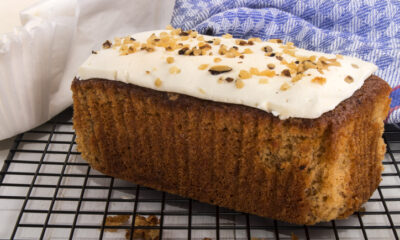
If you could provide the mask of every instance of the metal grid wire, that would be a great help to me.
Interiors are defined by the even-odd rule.
[[[365,211],[356,212],[349,219],[332,221],[311,226],[295,225],[237,212],[157,191],[104,175],[92,169],[80,156],[76,149],[75,134],[72,128],[72,109],[70,108],[58,116],[40,127],[17,136],[3,167],[0,173],[0,216],[4,210],[7,214],[9,234],[6,238],[21,239],[125,239],[125,229],[159,229],[160,239],[202,239],[206,238],[217,239],[291,239],[293,233],[300,239],[400,239],[400,130],[387,125],[384,137],[387,144],[387,152],[384,162],[385,168],[380,185],[369,201],[364,205]],[[156,215],[160,220],[160,225],[153,227],[135,226],[132,216],[138,215]],[[106,217],[116,215],[131,215],[130,222],[121,226],[105,227]],[[105,228],[115,228],[115,232],[106,231]],[[131,233],[128,238],[133,238]]]

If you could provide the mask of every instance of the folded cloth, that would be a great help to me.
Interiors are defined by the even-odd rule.
[[[229,33],[238,38],[258,37],[264,39],[276,38],[292,42],[298,47],[323,52],[354,56],[376,64],[380,68],[375,74],[387,81],[393,89],[391,96],[392,100],[390,113],[387,119],[387,123],[400,123],[400,1],[378,0],[361,0],[357,1],[343,0],[336,1],[332,0],[321,0],[317,1],[303,0],[176,0],[171,25],[184,29],[194,29],[203,34],[214,35],[221,35],[225,33]]]

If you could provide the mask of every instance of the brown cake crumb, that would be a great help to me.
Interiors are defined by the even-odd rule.
[[[312,83],[316,83],[322,85],[326,83],[326,78],[322,77],[314,77],[311,81]]]
[[[108,226],[121,226],[128,222],[130,215],[117,215],[115,216],[107,216],[106,219],[104,231],[109,232],[115,232],[119,229],[113,228],[105,228]]]
[[[275,68],[275,65],[271,63],[266,65],[268,66],[267,67],[272,70],[273,69]]]
[[[167,57],[166,61],[167,61],[168,64],[170,64],[174,62],[174,58],[172,57]]]
[[[135,229],[133,233],[133,238],[135,239],[154,240],[159,239],[159,229]],[[143,226],[154,227],[159,225],[159,220],[156,216],[152,215],[148,216],[147,218],[139,215],[135,217],[135,226]],[[126,231],[125,237],[126,239],[130,239],[131,231],[132,230],[128,229]]]
[[[344,80],[346,81],[344,82],[351,83],[354,81],[353,76],[352,78],[349,74],[348,76],[346,76]]]

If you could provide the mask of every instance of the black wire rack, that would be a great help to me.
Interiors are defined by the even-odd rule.
[[[384,137],[387,144],[387,153],[383,162],[385,169],[382,175],[382,182],[371,198],[364,206],[365,210],[357,212],[345,220],[337,220],[310,226],[290,224],[213,206],[130,183],[104,175],[94,170],[80,157],[80,153],[76,149],[75,134],[72,128],[72,107],[40,127],[17,136],[0,173],[0,220],[7,223],[0,228],[0,238],[9,239],[126,239],[133,239],[133,234],[125,234],[127,230],[148,229],[158,229],[160,239],[292,239],[294,235],[299,239],[400,239],[400,130],[392,126],[386,126]],[[137,215],[147,216],[154,215],[160,219],[158,226],[135,226],[134,220]],[[131,220],[119,226],[106,226],[107,216],[129,215]]]

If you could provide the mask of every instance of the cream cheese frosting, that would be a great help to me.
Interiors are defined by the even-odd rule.
[[[235,39],[228,34],[221,37],[201,35],[194,31],[182,31],[178,29],[171,29],[138,33],[122,38],[116,38],[113,43],[108,41],[103,44],[103,49],[92,54],[81,66],[78,71],[78,79],[83,80],[97,78],[120,81],[159,91],[179,93],[202,99],[226,103],[239,104],[260,109],[273,114],[281,119],[286,119],[290,117],[314,119],[333,109],[344,100],[352,96],[355,91],[361,87],[366,79],[378,69],[375,65],[353,57],[329,54],[302,49],[294,47],[292,43],[283,44],[278,40],[262,41],[256,38],[247,40]]]

